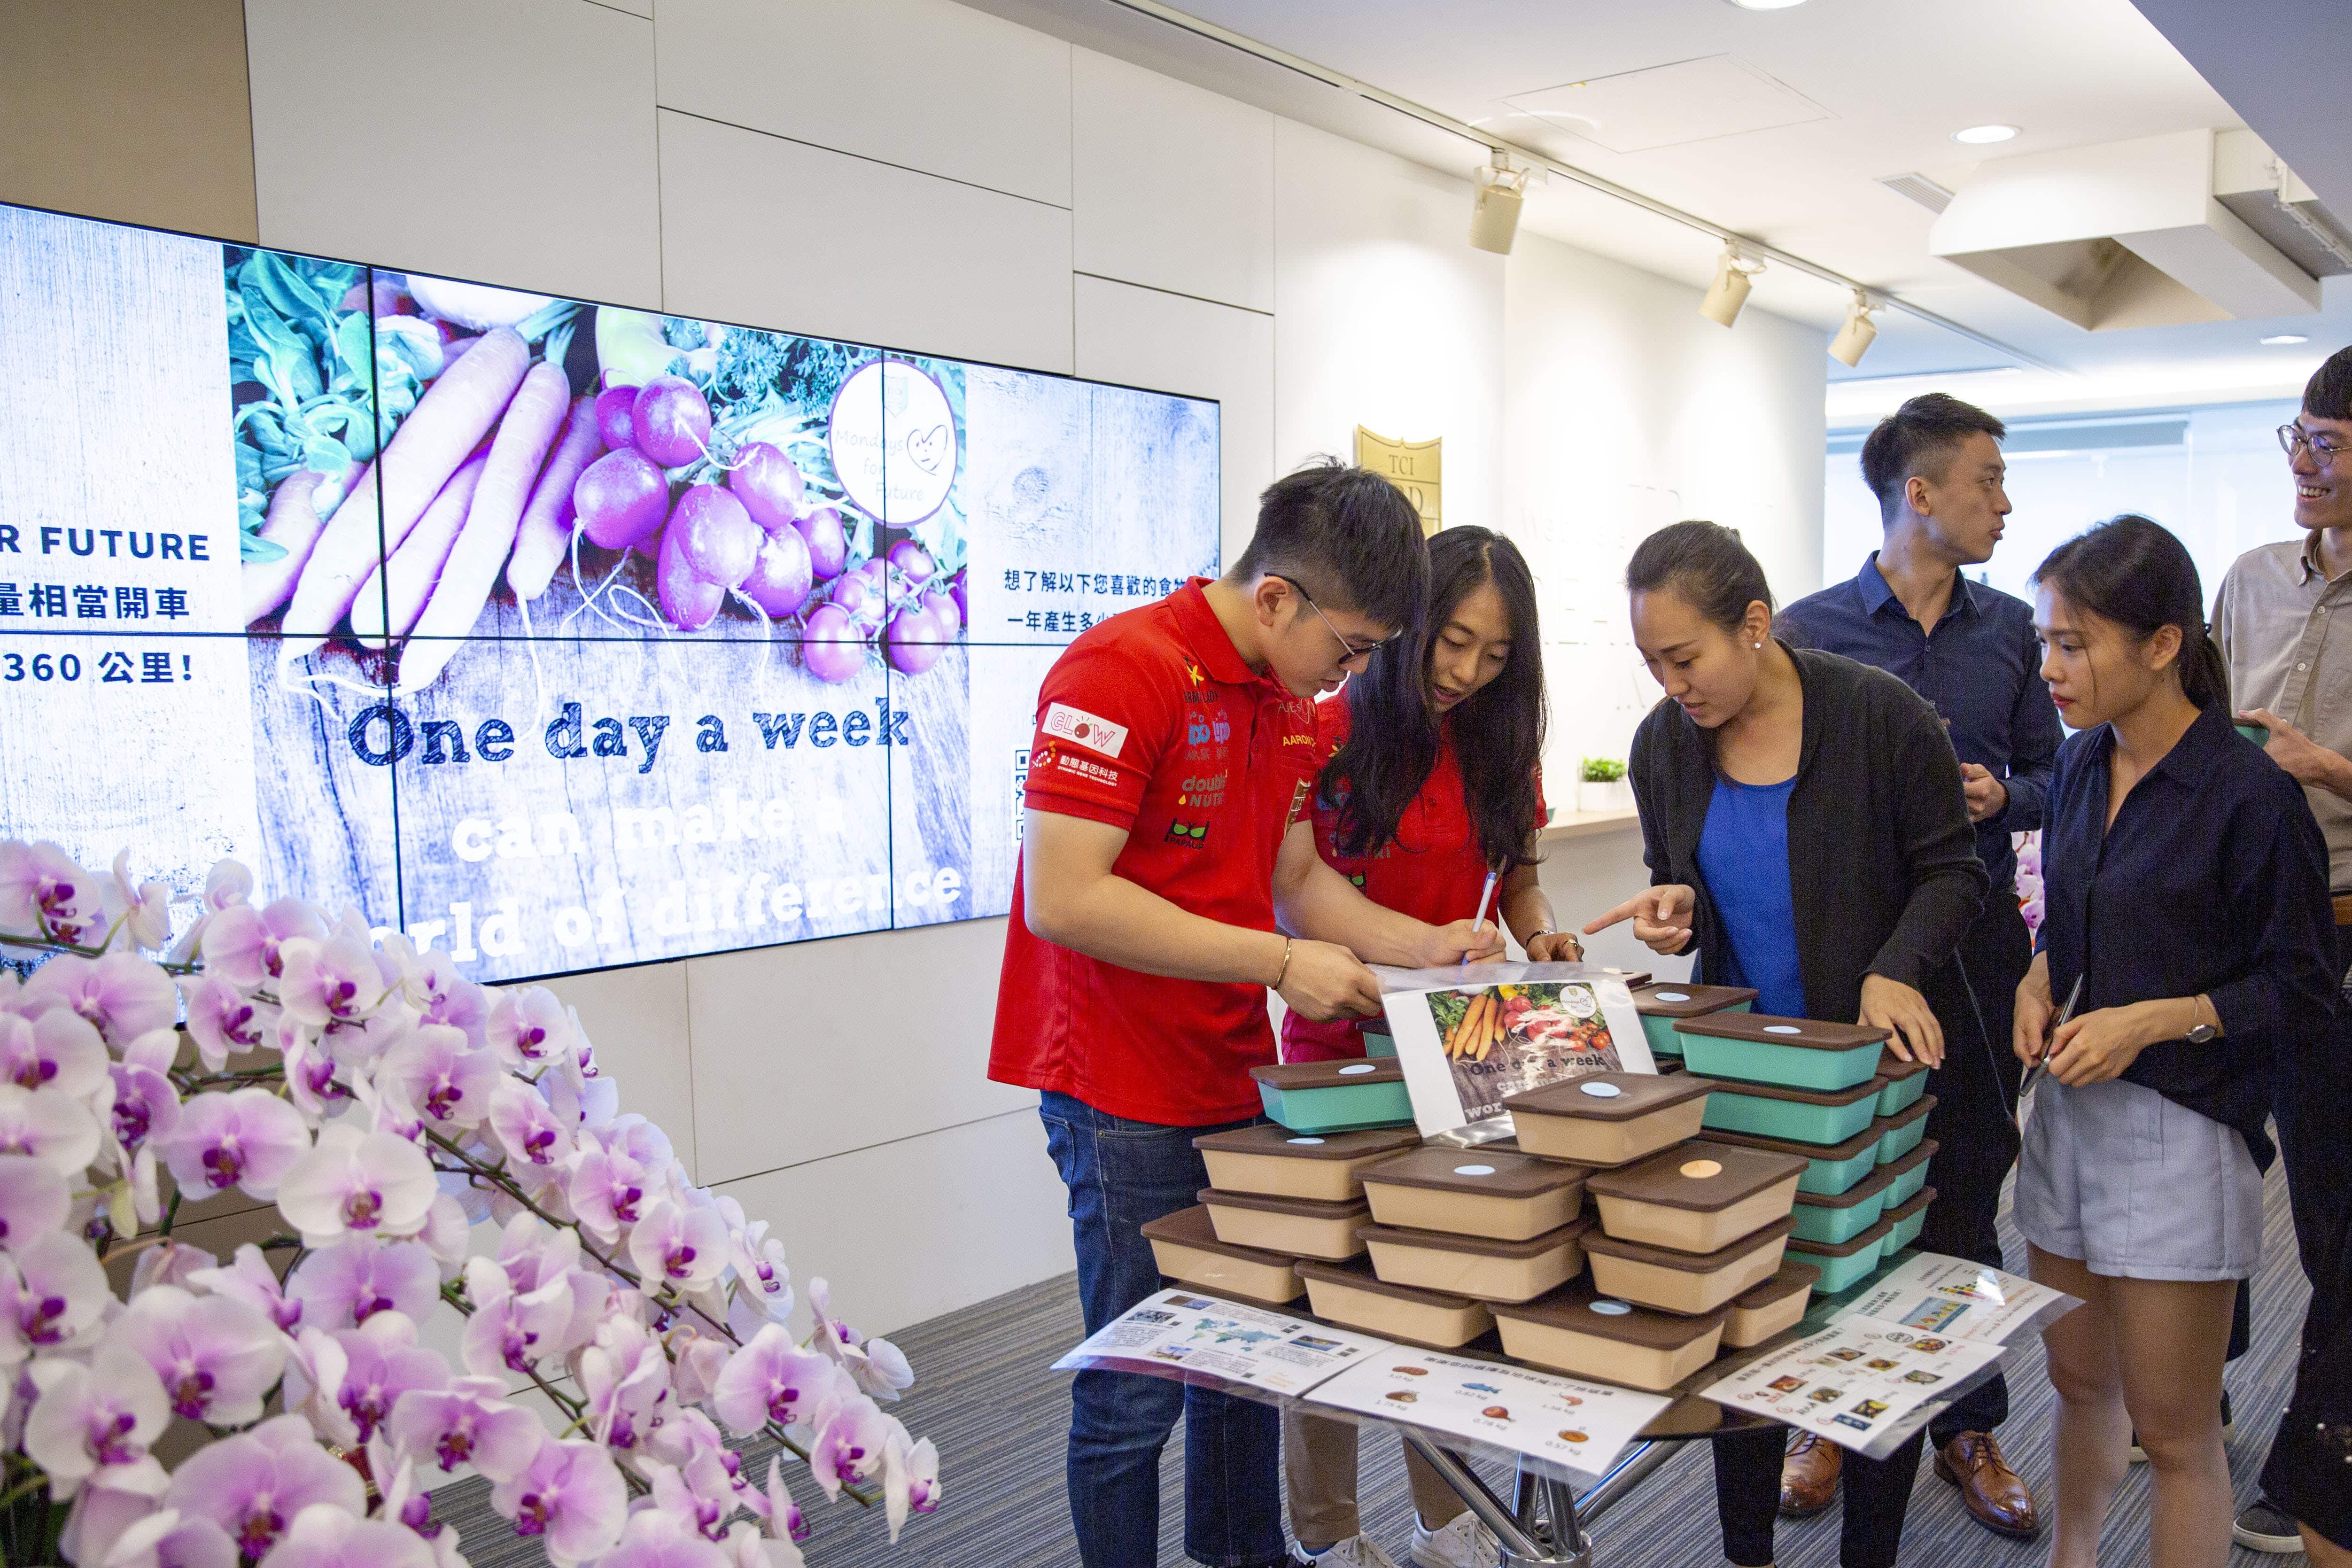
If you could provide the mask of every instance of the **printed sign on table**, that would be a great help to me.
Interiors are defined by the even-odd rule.
[[[1382,1341],[1180,1288],[1161,1290],[1087,1340],[1053,1365],[1055,1370],[1102,1369],[1139,1371],[1192,1380],[1244,1384],[1282,1394],[1301,1394],[1360,1358],[1393,1348]]]
[[[1510,1136],[1515,1129],[1503,1103],[1513,1096],[1567,1079],[1601,1071],[1654,1072],[1655,1067],[1628,988],[1622,980],[1595,966],[1578,963],[1489,963],[1430,971],[1374,968],[1382,984],[1384,1006],[1420,1131],[1426,1138],[1453,1133],[1471,1143]]]
[[[1672,1402],[1658,1395],[1426,1350],[1391,1347],[1359,1362],[1315,1389],[1308,1403],[1378,1416],[1544,1458],[1587,1475],[1600,1476],[1640,1430]]]

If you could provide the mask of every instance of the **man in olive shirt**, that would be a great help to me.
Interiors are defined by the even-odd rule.
[[[2279,430],[2294,484],[2294,510],[2303,537],[2259,547],[2236,560],[2218,590],[2211,631],[2225,658],[2239,722],[2268,729],[2267,753],[2301,784],[2329,848],[2331,884],[2336,893],[2339,975],[2352,961],[2352,624],[2335,635],[2338,614],[2352,618],[2352,347],[2333,355],[2309,381],[2298,419]],[[2342,1231],[2347,1192],[2341,1167],[2347,1152],[2340,1117],[2324,1126],[2307,1125],[2303,1108],[2344,1107],[2349,1074],[2342,1066],[2352,1048],[2352,1008],[2339,1008],[2323,1050],[2279,1063],[2273,1107],[2304,1268],[2315,1282],[2324,1250]],[[2263,1496],[2239,1515],[2232,1533],[2239,1543],[2254,1550],[2285,1555],[2304,1549],[2292,1520]],[[2334,1081],[2313,1082],[2321,1069]]]

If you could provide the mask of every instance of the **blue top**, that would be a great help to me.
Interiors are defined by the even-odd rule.
[[[1799,961],[1789,858],[1788,809],[1795,778],[1770,785],[1748,785],[1718,775],[1697,846],[1697,863],[1727,938],[1727,950],[1713,971],[1722,984],[1751,986],[1759,993],[1754,1007],[1763,1014],[1786,1017],[1806,1017],[1805,994]]]
[[[1899,678],[1933,706],[1944,723],[1959,762],[1985,767],[2008,788],[2007,807],[1976,827],[1977,848],[1996,889],[2012,889],[2016,863],[2009,835],[2044,826],[2046,792],[2063,731],[2039,669],[2042,654],[2025,602],[1958,574],[1950,605],[1930,632],[1925,634],[1881,574],[1874,552],[1855,577],[1800,600],[1775,616],[1774,630],[1793,645],[1820,648],[1883,668]]]
[[[2106,823],[2115,732],[2105,724],[2071,737],[2058,754],[2043,851],[2046,911],[2036,946],[2047,952],[2051,995],[2063,1005],[2079,973],[2085,977],[2075,1016],[2146,1000],[2209,994],[2224,1034],[2203,1047],[2178,1039],[2146,1047],[2122,1076],[2242,1132],[2258,1166],[2268,1167],[2273,1147],[2263,1131],[2280,1054],[2326,1047],[2325,1029],[2337,1003],[2326,848],[2299,785],[2219,710],[2206,710],[2126,797],[2111,826]]]

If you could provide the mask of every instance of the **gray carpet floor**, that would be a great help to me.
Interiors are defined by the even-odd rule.
[[[847,1500],[827,1508],[800,1470],[793,1484],[815,1529],[805,1551],[812,1568],[1059,1568],[1077,1563],[1062,1481],[1068,1380],[1047,1366],[1084,1336],[1070,1276],[1011,1293],[894,1335],[922,1378],[898,1411],[913,1431],[935,1437],[942,1453],[943,1507],[911,1522],[895,1548],[887,1542],[884,1520]],[[2280,1169],[2273,1164],[2266,1189],[2266,1261],[2254,1284],[2252,1350],[2228,1369],[2239,1428],[2229,1451],[2239,1503],[2249,1501],[2290,1379],[2307,1289],[2298,1267]],[[1694,1444],[1593,1526],[1596,1563],[1605,1568],[1706,1568],[1722,1563],[1706,1451]],[[2036,1568],[2046,1560],[2047,1542],[2014,1542],[1984,1531],[1963,1510],[1953,1489],[1923,1463],[1906,1534],[1904,1562],[1913,1564]],[[2049,1507],[2052,1398],[2037,1339],[2015,1347],[2007,1361],[2013,1414],[2000,1436],[2011,1462]],[[487,1484],[468,1481],[436,1495],[437,1516],[457,1526],[473,1568],[520,1568],[545,1562],[538,1542],[515,1539],[488,1506]],[[1367,1529],[1402,1562],[1412,1530],[1398,1445],[1382,1435],[1367,1437],[1360,1486]],[[2144,1469],[2136,1468],[2112,1511],[2103,1557],[2117,1564],[2145,1561],[2149,1500]],[[1830,1568],[1837,1563],[1837,1511],[1779,1527],[1780,1568]],[[1182,1565],[1181,1433],[1166,1451],[1160,1562]],[[2003,1212],[2010,1267],[2021,1272],[2025,1255]],[[2292,1561],[2233,1550],[2232,1568]],[[765,1477],[766,1453],[749,1455],[751,1473]]]

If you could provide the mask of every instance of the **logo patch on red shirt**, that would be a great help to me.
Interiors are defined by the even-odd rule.
[[[1050,705],[1040,727],[1045,732],[1062,737],[1113,760],[1118,758],[1128,734],[1126,727],[1058,701]]]

